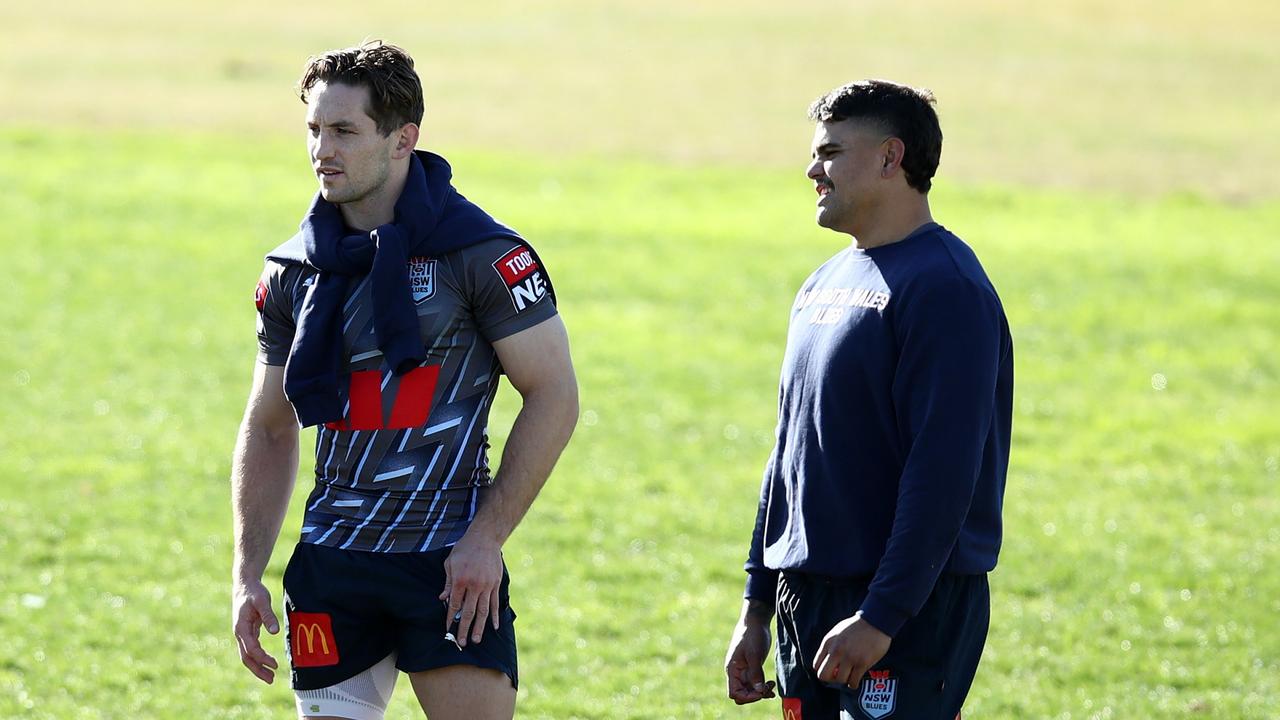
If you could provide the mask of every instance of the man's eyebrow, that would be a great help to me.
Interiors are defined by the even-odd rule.
[[[815,148],[814,153],[817,154],[821,154],[839,149],[841,147],[839,143],[835,142],[827,142]]]
[[[336,120],[331,122],[323,123],[310,118],[307,123],[310,126],[318,126],[323,124],[328,127],[348,129],[357,127],[356,123],[346,120]]]

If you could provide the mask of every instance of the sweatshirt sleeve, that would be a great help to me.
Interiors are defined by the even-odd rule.
[[[1001,343],[1001,310],[993,291],[964,277],[945,278],[904,304],[897,330],[901,350],[892,389],[899,427],[910,447],[900,480],[892,531],[861,610],[865,620],[892,637],[919,610],[928,598],[958,538],[971,503],[983,459],[984,444],[993,416]]]
[[[775,604],[778,571],[766,568],[763,559],[763,551],[765,528],[767,518],[772,472],[772,458],[764,474],[757,513],[747,560],[744,567],[748,575],[744,595],[744,599],[764,601],[771,606]]]

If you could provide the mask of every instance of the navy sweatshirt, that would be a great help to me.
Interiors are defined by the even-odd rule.
[[[779,569],[871,581],[862,610],[864,619],[891,637],[921,609],[941,573],[978,574],[994,569],[1001,542],[1001,511],[1010,442],[1013,376],[1012,342],[1001,302],[972,250],[945,228],[930,222],[899,242],[863,251],[852,246],[827,261],[806,280],[793,305],[781,379],[776,444],[765,471],[749,556],[746,597],[773,603]]]

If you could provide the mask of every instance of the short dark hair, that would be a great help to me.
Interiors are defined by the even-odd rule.
[[[375,121],[378,131],[385,136],[406,123],[420,124],[424,113],[423,93],[420,78],[414,70],[413,60],[406,51],[394,45],[386,44],[379,40],[372,40],[350,48],[329,51],[309,58],[298,86],[299,98],[306,104],[311,89],[319,82],[338,83],[369,88],[370,102],[365,112]]]
[[[940,160],[942,145],[942,134],[937,115],[933,107],[937,100],[929,89],[911,87],[884,80],[871,79],[856,82],[834,89],[813,102],[808,111],[809,120],[816,122],[833,122],[852,120],[872,123],[903,142],[905,149],[902,166],[908,184],[922,193],[928,193]]]

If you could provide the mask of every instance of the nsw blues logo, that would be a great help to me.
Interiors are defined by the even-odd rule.
[[[890,670],[871,670],[862,682],[859,697],[859,706],[866,715],[874,720],[878,720],[892,714],[896,707],[896,693],[897,679],[890,677]]]
[[[435,278],[436,260],[419,257],[414,257],[409,259],[409,271],[410,287],[414,303],[420,303],[434,296],[436,288]]]

